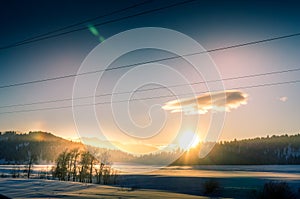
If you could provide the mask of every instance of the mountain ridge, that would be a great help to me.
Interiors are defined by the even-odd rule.
[[[171,165],[182,165],[225,164],[231,165],[242,164],[300,164],[300,134],[294,135],[276,135],[264,137],[229,141],[222,141],[214,144],[213,148],[206,157],[202,158],[198,157],[199,152],[203,146],[210,143],[204,143],[183,153],[180,151],[155,153],[146,154],[138,156],[134,156],[116,148],[100,149],[103,150],[108,150],[110,154],[112,162],[121,162],[147,164],[164,164],[170,158],[179,157],[175,154],[182,153],[181,157],[174,161]],[[34,155],[38,164],[48,164],[54,163],[59,154],[66,150],[71,150],[77,148],[81,150],[86,150],[87,146],[80,142],[76,142],[65,139],[47,132],[37,131],[38,132],[18,133],[11,131],[0,133],[0,164],[24,164],[28,160],[29,156]],[[101,140],[93,139],[98,146],[106,147],[108,141],[104,141],[103,146]],[[97,148],[94,146],[88,146],[88,147]]]

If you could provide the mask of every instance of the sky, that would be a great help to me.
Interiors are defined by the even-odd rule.
[[[202,140],[209,140],[210,127],[213,133],[212,140],[228,140],[258,137],[276,134],[294,134],[299,132],[299,83],[237,89],[243,87],[295,80],[299,80],[300,71],[225,81],[221,82],[224,87],[220,103],[212,104],[202,92],[207,91],[207,84],[193,85],[182,88],[178,87],[170,91],[168,86],[183,83],[176,75],[180,74],[187,83],[205,81],[211,78],[197,74],[187,61],[182,58],[160,62],[141,67],[134,67],[104,72],[94,92],[97,96],[107,93],[132,91],[124,95],[108,95],[97,98],[75,100],[74,104],[120,101],[130,98],[157,98],[130,102],[110,103],[89,107],[70,108],[72,100],[12,107],[2,107],[7,105],[34,103],[43,101],[72,98],[75,84],[81,79],[73,77],[52,81],[0,88],[0,131],[13,130],[23,132],[42,130],[65,138],[88,137],[107,138],[123,143],[130,142],[158,147],[170,146],[170,140],[180,139],[178,133],[193,132]],[[86,29],[68,34],[6,49],[0,49],[0,86],[78,73],[84,63],[89,63],[89,55],[98,45],[107,43],[106,55],[114,54],[124,47],[120,44],[108,45],[109,39],[119,33],[137,28],[148,27],[165,28],[180,32],[196,41],[206,50],[217,48],[300,32],[300,15],[297,2],[247,1],[229,1],[225,2],[197,1],[99,26],[93,25],[146,10],[167,6],[180,1],[160,1],[154,0],[124,12],[83,24],[77,27]],[[1,2],[0,8],[1,28],[0,47],[6,46],[22,40],[136,4],[141,1],[82,1],[47,1],[41,2],[29,1],[23,2],[17,1]],[[203,60],[209,61],[212,67],[216,69],[221,79],[299,68],[299,53],[300,37],[293,37],[260,44],[213,52],[203,55]],[[108,68],[172,56],[175,52],[168,52],[158,49],[142,49],[122,55],[111,63]],[[180,40],[171,42],[179,51],[191,47]],[[66,106],[69,108],[23,112],[18,111]],[[150,39],[152,35],[137,34],[136,39],[140,41]],[[151,90],[157,86],[157,81],[166,82],[167,88]],[[84,78],[90,79],[99,79],[99,73]],[[194,95],[181,96],[189,90],[195,91]],[[163,43],[169,38],[161,38],[153,43]],[[211,120],[216,115],[218,122],[216,126]],[[175,92],[174,96],[164,98],[159,96],[171,94]],[[86,112],[95,107],[95,115]],[[133,90],[150,89],[150,91],[134,92]],[[91,88],[83,87],[83,93],[88,92]],[[142,84],[147,80],[153,80],[152,84]],[[214,91],[210,96],[219,96]],[[178,102],[185,102],[178,108]]]

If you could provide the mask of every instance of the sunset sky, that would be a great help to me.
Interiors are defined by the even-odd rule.
[[[57,37],[6,49],[0,49],[0,87],[8,85],[77,73],[87,55],[103,40],[123,31],[143,27],[161,27],[178,31],[190,37],[203,46],[206,50],[296,33],[300,32],[300,19],[299,6],[294,3],[256,2],[244,2],[236,1],[212,3],[195,1],[186,4],[104,25],[67,34]],[[145,138],[135,144],[153,145],[157,147],[166,145],[176,135],[181,116],[187,120],[179,131],[192,131],[197,133],[201,139],[205,139],[211,115],[221,112],[226,114],[223,127],[218,139],[223,140],[250,138],[275,134],[294,134],[299,132],[299,96],[300,83],[248,88],[242,87],[296,80],[300,80],[300,70],[292,72],[263,76],[224,81],[224,88],[229,91],[222,94],[227,96],[227,104],[221,103],[219,107],[224,110],[214,110],[205,99],[205,95],[178,97],[190,106],[192,100],[202,105],[199,109],[191,109],[187,106],[181,110],[176,109],[176,96],[149,100],[129,102],[131,121],[127,117],[119,118],[121,125],[135,136],[141,136]],[[32,103],[51,100],[70,99],[72,95],[75,77],[58,80],[0,88],[0,131],[14,130],[23,132],[39,130],[50,132],[62,137],[74,139],[78,136],[73,118],[72,108],[68,108],[23,112],[18,111],[55,107],[72,106],[71,100],[22,106],[4,107],[10,105]],[[37,35],[136,4],[141,1],[112,1],[48,1],[43,2],[25,1],[16,1],[2,2],[0,7],[1,27],[0,48]],[[300,36],[258,44],[209,53],[219,72],[222,79],[300,68],[300,58],[299,54]],[[79,135],[102,138],[108,136],[119,142],[132,141],[127,134],[119,135],[124,129],[115,125],[110,113],[111,104],[96,105],[97,116],[105,132],[100,132],[98,126],[94,126],[90,115],[81,115],[83,123],[79,125],[88,132]],[[123,56],[110,65],[109,68],[166,57],[173,54],[156,50],[146,49]],[[77,27],[91,27],[98,23],[175,3],[180,1],[153,1],[146,4],[118,14],[86,23]],[[123,75],[135,67],[105,72],[95,93],[99,95],[111,92]],[[193,73],[182,59],[157,62],[153,67],[163,64],[169,66],[188,77],[188,82],[200,82],[205,80]],[[158,71],[144,69],[136,74],[137,80],[161,78],[173,85],[182,83],[170,74]],[[148,98],[171,94],[167,89],[133,93],[132,98]],[[197,93],[206,92],[205,84],[191,86]],[[117,85],[120,91],[129,91],[135,86],[128,84]],[[96,103],[111,101],[110,95],[94,99]],[[144,133],[133,131],[129,124],[132,120]],[[116,103],[115,108],[121,111],[125,103]],[[124,100],[127,96],[113,96],[116,101]],[[176,92],[183,94],[188,93],[184,89],[177,87]],[[158,85],[146,85],[138,89],[154,88]],[[91,100],[77,100],[76,104],[91,102]],[[159,125],[152,127],[146,127],[151,121]],[[162,126],[164,120],[168,121],[161,131],[157,128]],[[229,100],[230,93],[234,100]],[[141,38],[148,36],[140,34]],[[148,135],[155,136],[148,139]]]

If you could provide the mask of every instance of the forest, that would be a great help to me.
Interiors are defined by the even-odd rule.
[[[200,159],[198,156],[199,150],[206,144],[199,145],[199,146],[184,153],[174,164],[196,164],[233,165],[239,164],[240,165],[254,165],[261,164],[259,165],[282,164],[300,164],[300,133],[295,135],[284,135],[276,136],[276,135],[258,138],[250,139],[227,141],[216,143],[210,153],[204,158]],[[214,144],[212,143],[205,143],[208,144]]]
[[[300,164],[300,134],[290,135],[270,136],[250,139],[227,141],[223,141],[216,143],[201,143],[196,147],[184,152],[179,148],[173,151],[168,152],[154,153],[136,156],[117,150],[98,148],[90,146],[86,146],[79,142],[75,142],[67,140],[46,132],[39,132],[19,133],[12,131],[0,133],[0,164],[23,164],[32,161],[36,164],[55,164],[62,153],[68,153],[76,151],[82,153],[94,151],[92,154],[98,156],[105,153],[109,154],[109,160],[111,163],[116,162],[121,162],[147,164],[165,164],[171,159],[177,159],[172,165],[200,165],[204,164],[227,165],[232,165],[237,164],[241,165],[254,164]],[[198,154],[201,149],[208,145],[215,145],[205,158],[199,158]],[[99,160],[100,157],[95,158]]]

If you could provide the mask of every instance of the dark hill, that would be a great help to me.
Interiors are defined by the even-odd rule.
[[[295,135],[286,135],[276,136],[274,135],[270,137],[269,136],[260,138],[249,139],[228,141],[216,143],[214,147],[211,151],[205,158],[201,159],[197,157],[201,146],[186,153],[179,159],[174,164],[207,164],[230,165],[239,165],[237,164],[245,165],[249,164],[253,165],[260,164],[300,164],[300,134]]]
[[[10,132],[1,133],[0,138],[0,163],[4,164],[8,163],[13,164],[22,164],[28,160],[29,156],[33,156],[37,163],[49,163],[54,162],[58,154],[67,149],[80,148],[85,147],[81,143],[73,142],[56,136],[50,133],[42,132],[30,132],[27,134],[19,134],[12,131]]]

